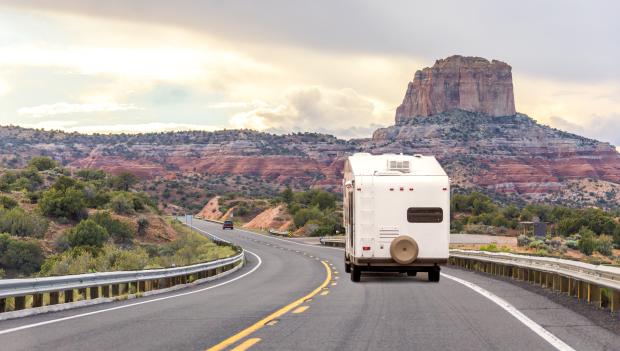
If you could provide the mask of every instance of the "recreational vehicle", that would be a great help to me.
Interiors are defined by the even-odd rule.
[[[449,251],[450,209],[450,183],[449,178],[434,156],[392,154],[376,155],[365,153],[356,153],[348,158],[345,164],[343,184],[343,201],[344,205],[343,218],[346,235],[345,254],[345,271],[351,274],[351,281],[360,282],[361,273],[367,271],[378,271],[399,272],[414,276],[419,272],[427,272],[429,281],[438,282],[440,277],[440,265],[447,264]]]

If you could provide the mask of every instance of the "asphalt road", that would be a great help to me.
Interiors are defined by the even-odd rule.
[[[595,325],[583,317],[541,296],[512,284],[458,269],[444,268],[442,273],[475,284],[474,288],[443,276],[440,283],[428,283],[424,272],[413,278],[397,274],[363,275],[361,283],[352,283],[344,271],[342,250],[315,246],[238,230],[223,232],[218,224],[194,220],[194,226],[240,245],[249,251],[247,265],[239,271],[224,278],[195,287],[157,296],[94,306],[0,322],[0,350],[207,350],[229,339],[231,345],[221,349],[282,350],[551,350],[559,349],[547,340],[555,338],[574,350],[620,350],[620,337]],[[523,322],[480,292],[492,294],[504,300],[531,322]],[[274,313],[267,325],[256,323]],[[6,333],[10,329],[24,326],[28,328]],[[313,293],[309,300],[298,300]],[[49,324],[32,326],[43,321]],[[545,328],[537,334],[536,327]]]

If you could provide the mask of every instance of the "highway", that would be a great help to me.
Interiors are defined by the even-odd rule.
[[[594,324],[580,315],[542,296],[509,283],[471,272],[445,267],[440,283],[429,283],[424,272],[413,278],[398,274],[363,275],[361,283],[352,283],[344,270],[342,250],[299,243],[240,230],[222,231],[219,224],[193,220],[196,228],[240,245],[248,251],[246,267],[224,278],[190,288],[145,298],[110,303],[0,322],[0,350],[17,350],[310,350],[620,350],[620,337]]]

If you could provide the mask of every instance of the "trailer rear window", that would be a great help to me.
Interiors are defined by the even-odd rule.
[[[443,212],[442,208],[430,207],[413,207],[407,209],[407,218],[408,222],[415,223],[441,223],[443,220]]]

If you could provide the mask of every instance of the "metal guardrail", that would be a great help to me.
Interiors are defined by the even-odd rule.
[[[233,246],[240,251],[237,255],[219,260],[186,266],[170,268],[133,271],[121,271],[25,279],[8,279],[0,280],[0,314],[4,312],[24,310],[30,308],[55,305],[102,297],[109,298],[122,297],[131,294],[138,294],[150,291],[170,288],[174,286],[191,283],[195,281],[213,277],[243,264],[246,252],[226,241],[219,244]]]
[[[449,263],[467,269],[529,282],[569,295],[615,312],[620,311],[620,268],[616,267],[588,264],[588,263],[548,257],[540,257],[506,253],[498,253],[482,251],[461,250],[453,249],[450,253]],[[321,245],[328,246],[345,247],[344,237],[320,237]]]
[[[472,270],[512,278],[518,280],[527,281],[577,298],[595,304],[601,308],[608,308],[613,312],[620,311],[620,268],[614,267],[588,264],[588,263],[548,257],[539,257],[505,253],[499,253],[480,251],[458,250],[450,250],[450,264]]]
[[[321,245],[325,246],[340,247],[345,247],[345,240],[344,236],[339,236],[341,237],[321,237],[319,240],[321,244]]]
[[[278,231],[274,229],[270,228],[269,227],[268,233],[272,235],[281,236],[289,237],[290,235],[291,234],[287,231]]]

